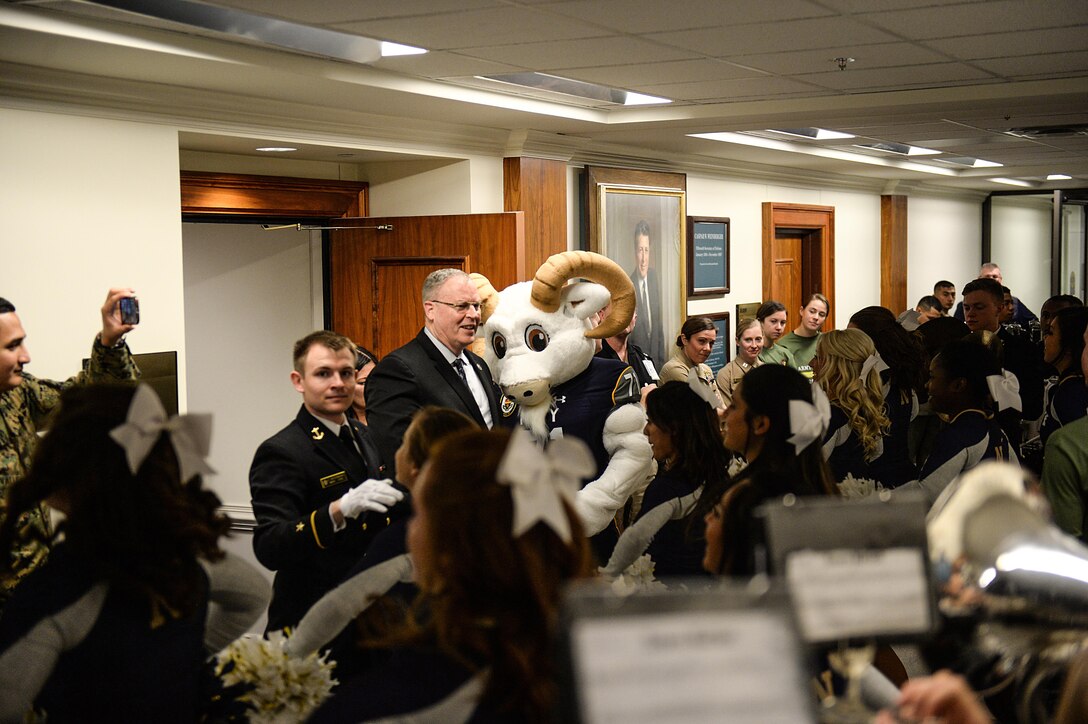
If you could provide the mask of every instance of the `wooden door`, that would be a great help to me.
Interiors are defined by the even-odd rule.
[[[772,299],[783,302],[787,311],[787,329],[792,329],[796,324],[797,310],[801,307],[802,286],[801,282],[803,265],[801,236],[778,230],[772,244],[771,258],[767,261],[771,266],[771,283],[769,293],[764,293],[764,301]]]
[[[371,259],[372,303],[373,318],[372,335],[373,350],[380,356],[412,339],[424,324],[421,291],[423,283],[428,274],[440,268],[457,268],[468,271],[468,257],[376,257]],[[386,313],[395,309],[397,313]]]
[[[830,300],[829,318],[832,322],[829,329],[834,327],[834,207],[785,204],[766,202],[763,207],[763,300],[776,299],[786,305],[788,316],[787,329],[793,329],[799,321],[797,316],[802,304],[814,293],[821,293]]]
[[[327,326],[366,346],[381,357],[414,337],[423,324],[421,289],[425,275],[438,268],[451,267],[484,274],[500,290],[513,283],[530,279],[535,270],[526,268],[523,212],[407,217],[377,217],[338,219],[337,225],[358,227],[331,231],[328,255],[328,283],[330,310]]]

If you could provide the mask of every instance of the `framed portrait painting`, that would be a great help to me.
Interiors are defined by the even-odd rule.
[[[638,347],[652,358],[659,369],[672,356],[676,337],[685,318],[686,302],[686,227],[684,178],[682,174],[672,174],[591,168],[587,185],[589,214],[589,250],[608,256],[627,272],[635,288],[636,319],[627,343]]]

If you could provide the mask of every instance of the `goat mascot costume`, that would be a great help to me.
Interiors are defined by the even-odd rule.
[[[643,489],[652,473],[652,452],[643,430],[647,420],[640,402],[640,386],[631,368],[621,361],[595,358],[595,340],[611,337],[629,325],[635,306],[634,289],[629,277],[615,262],[597,253],[571,251],[553,255],[540,266],[533,281],[514,284],[498,293],[484,276],[472,274],[482,300],[484,357],[504,394],[520,406],[520,420],[542,446],[550,439],[573,437],[583,440],[593,453],[597,465],[596,478],[584,485],[577,495],[576,508],[599,556],[606,560],[617,537],[610,523],[631,497]],[[610,315],[594,328],[591,319],[611,301]],[[568,284],[574,278],[589,279]]]

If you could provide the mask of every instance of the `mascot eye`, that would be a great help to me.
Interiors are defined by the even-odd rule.
[[[543,351],[548,346],[549,340],[549,335],[538,325],[532,325],[526,330],[525,337],[527,346],[534,351],[539,352]]]
[[[507,350],[507,342],[504,336],[500,333],[494,333],[491,340],[493,349],[497,357],[501,359],[505,357]]]

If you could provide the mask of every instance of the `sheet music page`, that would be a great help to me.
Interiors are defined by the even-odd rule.
[[[583,720],[588,723],[660,724],[664,722],[754,724],[812,722],[811,691],[801,665],[795,630],[780,615],[756,610],[722,610],[580,619],[574,623],[571,635]]]
[[[786,563],[786,576],[803,637],[810,642],[824,642],[869,636],[924,633],[931,626],[927,582],[927,571],[921,548],[891,548],[882,550],[863,550],[797,551],[789,554]]]

